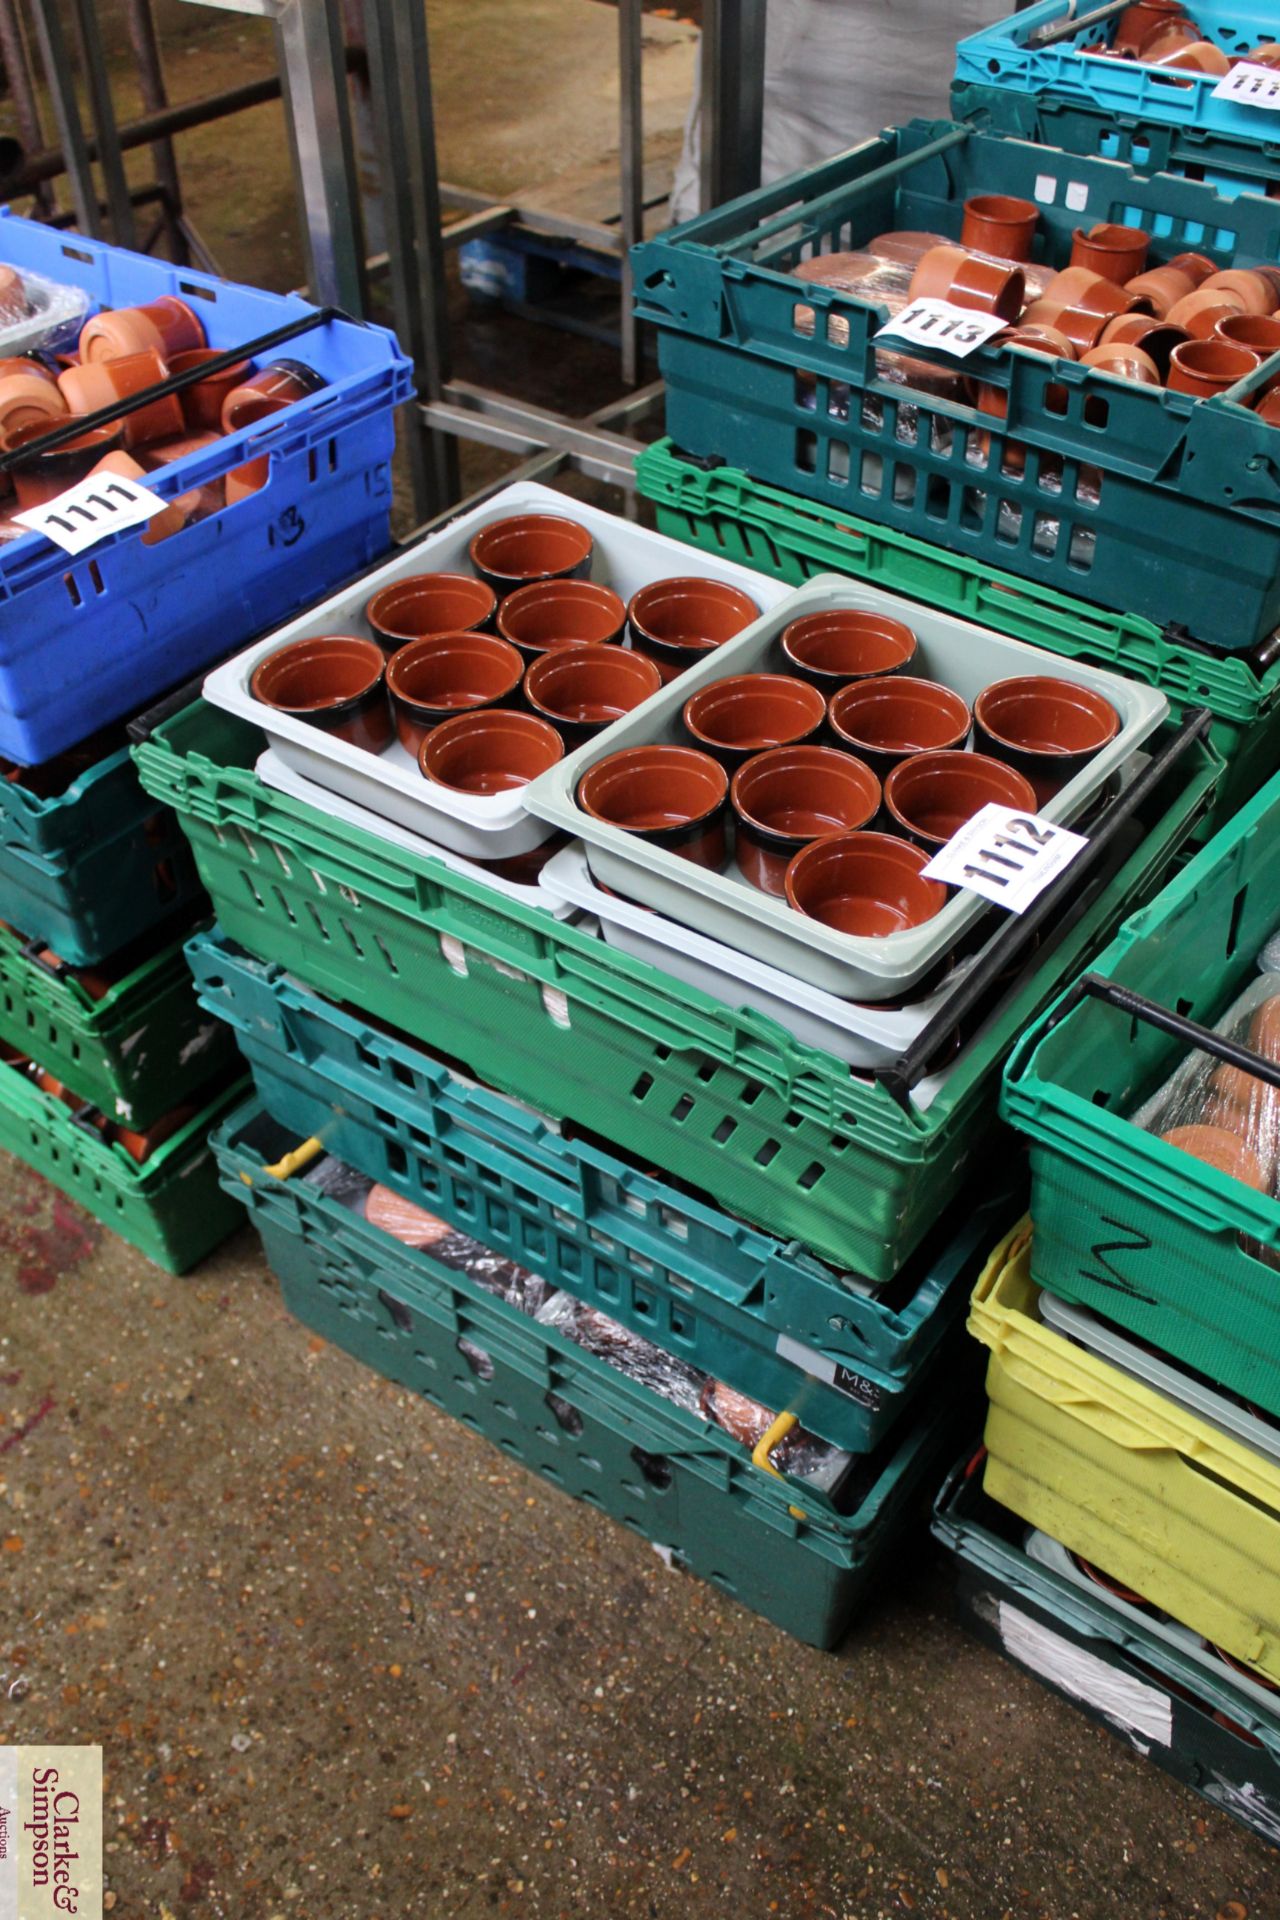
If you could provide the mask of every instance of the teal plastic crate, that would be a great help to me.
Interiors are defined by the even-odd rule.
[[[887,1288],[874,1291],[679,1190],[588,1141],[568,1137],[554,1123],[453,1073],[433,1056],[305,990],[277,965],[254,960],[213,935],[200,934],[187,949],[203,1008],[231,1023],[266,1111],[298,1140],[317,1137],[331,1153],[707,1373],[777,1411],[792,1410],[807,1429],[848,1452],[872,1451],[922,1392],[944,1393],[957,1372],[955,1338],[980,1260],[1021,1208],[1009,1183],[987,1197],[966,1199]]]
[[[1226,765],[1214,807],[1201,832],[1225,823],[1280,766],[1280,658],[1259,672],[1243,655],[1218,657],[1180,641],[1145,619],[1100,608],[1011,574],[990,569],[969,556],[753,480],[742,468],[703,465],[683,457],[669,438],[646,447],[636,461],[637,490],[656,505],[659,530],[721,557],[773,575],[795,585],[832,570],[867,581],[1037,645],[1066,658],[1095,662],[1161,689],[1177,718],[1202,705],[1213,713],[1212,743]]]
[[[1274,1845],[1280,1843],[1280,1696],[1234,1672],[1197,1637],[1180,1628],[1144,1620],[1132,1608],[1117,1608],[1102,1590],[1087,1590],[1026,1551],[1023,1526],[981,1492],[980,1458],[959,1464],[945,1483],[936,1503],[933,1532],[954,1558],[957,1602],[961,1619],[975,1634],[1217,1808],[1227,1812]]]
[[[799,1639],[826,1648],[841,1640],[864,1600],[899,1558],[945,1460],[954,1451],[964,1411],[940,1408],[857,1465],[840,1498],[841,1512],[798,1481],[771,1475],[725,1432],[670,1402],[420,1251],[409,1249],[300,1178],[279,1179],[263,1169],[290,1140],[253,1102],[237,1111],[213,1139],[227,1193],[247,1207],[290,1311],[307,1326],[375,1370],[463,1421],[534,1471],[667,1550],[675,1561]]]
[[[1110,379],[1078,364],[984,346],[963,362],[965,373],[1006,394],[1005,419],[880,377],[873,340],[885,313],[845,293],[794,279],[792,269],[822,251],[856,248],[887,228],[958,234],[966,196],[996,192],[1035,200],[1041,214],[1036,259],[1065,265],[1075,229],[1102,221],[1146,227],[1157,261],[1192,246],[1225,264],[1275,264],[1280,256],[1280,203],[1247,194],[1230,200],[1207,185],[1165,174],[1145,177],[1116,161],[1070,155],[951,122],[915,121],[642,243],[633,255],[637,313],[657,328],[670,434],[687,453],[740,466],[755,478],[959,552],[980,563],[1148,619],[1226,652],[1250,651],[1280,622],[1280,474],[1274,430],[1240,402],[1263,383],[1261,365],[1226,396],[1205,400]],[[918,358],[954,372],[956,361],[913,346]]]
[[[1091,1307],[1211,1379],[1280,1417],[1280,1200],[1250,1189],[1143,1130],[1126,1117],[1165,1080],[1189,1049],[1185,1031],[1166,1032],[1128,1004],[1115,1005],[1074,989],[1022,1038],[1008,1063],[1001,1111],[1032,1143],[1033,1278],[1053,1293]],[[1280,776],[1276,777],[1147,907],[1129,919],[1089,972],[1102,983],[1169,1011],[1176,1023],[1214,1024],[1256,972],[1256,954],[1280,923]]]
[[[538,909],[527,908],[424,854],[411,853],[268,789],[252,772],[261,736],[199,702],[161,724],[134,753],[147,788],[180,811],[223,932],[247,951],[271,955],[309,985],[459,1059],[476,1078],[607,1139],[766,1229],[875,1284],[891,1279],[958,1195],[991,1163],[1000,1065],[1032,1016],[1112,933],[1125,910],[1156,887],[1212,798],[1220,766],[1210,749],[1196,742],[1153,799],[1122,867],[1038,953],[1034,969],[998,1002],[926,1111],[899,1102],[884,1083],[863,1079],[753,1010],[734,1010]]]

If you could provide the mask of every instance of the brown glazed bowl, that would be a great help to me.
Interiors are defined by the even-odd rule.
[[[1179,69],[1222,78],[1230,71],[1231,63],[1224,51],[1213,42],[1194,39],[1171,47],[1169,51],[1159,53],[1152,63],[1166,69]],[[1152,60],[1152,55],[1144,54],[1144,60]]]
[[[470,574],[436,573],[406,576],[380,589],[365,605],[363,616],[389,656],[411,640],[490,627],[497,605],[493,591]]]
[[[473,535],[468,548],[469,558],[478,575],[500,598],[536,580],[588,578],[594,554],[592,536],[583,525],[563,516],[539,513],[515,515],[488,524]]]
[[[1013,767],[978,752],[940,752],[914,755],[895,766],[884,783],[884,806],[892,825],[890,831],[900,831],[931,854],[944,844],[985,805],[995,804],[1031,813],[1036,809],[1035,794],[1030,782]]]
[[[564,745],[556,729],[537,715],[506,709],[487,709],[457,715],[433,728],[419,746],[419,768],[425,777],[453,791],[482,795],[511,791],[526,784],[563,758]]]
[[[754,673],[728,677],[702,688],[685,703],[682,712],[683,724],[696,743],[732,771],[751,755],[773,747],[800,744],[816,736],[826,720],[826,703],[820,690],[806,681],[785,674]]]
[[[79,334],[78,349],[81,363],[111,360],[149,350],[159,353],[167,362],[172,355],[206,346],[204,326],[189,305],[174,296],[164,296],[138,307],[105,311],[90,317]]]
[[[522,689],[529,706],[557,728],[569,748],[576,747],[641,704],[662,686],[661,675],[650,660],[612,644],[585,644],[551,649],[539,655],[525,670]]]
[[[968,705],[957,692],[936,682],[900,676],[854,682],[834,695],[828,705],[829,725],[839,744],[863,759],[882,780],[900,760],[916,752],[962,749],[970,732],[971,716]]]
[[[85,414],[134,396],[167,379],[170,370],[158,352],[150,349],[102,362],[89,362],[65,370],[59,377],[58,386],[71,413]],[[168,395],[124,415],[119,423],[126,447],[131,449],[183,436],[187,429],[182,407],[177,395]]]
[[[979,750],[1013,767],[1033,785],[1038,806],[1042,805],[1067,784],[1120,729],[1120,717],[1108,701],[1092,689],[1065,679],[1046,676],[1020,676],[993,683],[982,690],[974,703],[975,739]]]
[[[666,684],[708,652],[732,639],[759,616],[759,607],[743,590],[725,583],[694,577],[676,577],[649,583],[633,596],[627,610],[631,647],[653,660]]]
[[[801,846],[814,839],[863,827],[873,819],[880,803],[880,783],[863,760],[829,747],[803,745],[773,749],[746,760],[734,775],[729,794],[735,821],[737,865],[744,879],[763,892],[782,896],[788,863]]]
[[[1077,229],[1073,239],[1070,265],[1084,267],[1123,288],[1145,269],[1150,242],[1150,235],[1144,229],[1103,223],[1089,230]]]
[[[522,652],[528,662],[549,649],[578,644],[615,644],[621,640],[626,618],[625,604],[610,587],[580,580],[536,581],[505,596],[497,621],[498,631]]]
[[[1038,334],[1052,332],[1066,339],[1071,349],[1072,357],[1078,357],[1098,343],[1110,317],[1105,313],[1040,301],[1027,308],[1021,332],[1033,330]]]
[[[1101,346],[1121,345],[1140,348],[1156,367],[1161,383],[1167,379],[1169,364],[1173,349],[1191,337],[1185,330],[1154,317],[1140,314],[1121,315],[1107,323],[1099,342]]]
[[[514,696],[525,667],[519,652],[497,636],[469,631],[421,638],[399,648],[386,664],[386,682],[394,713],[397,734],[404,748],[416,756],[424,735],[434,727],[458,712],[499,705]]]
[[[1031,259],[1033,240],[1039,217],[1036,203],[1012,196],[996,194],[971,196],[965,201],[961,233],[961,246],[1007,260],[1023,263]]]
[[[252,373],[251,362],[239,361],[219,374],[194,382],[177,396],[189,429],[220,433],[222,410],[227,395],[248,378]],[[197,348],[174,354],[168,361],[169,372],[174,375],[188,372],[221,357],[221,350]]]
[[[1108,343],[1104,341],[1081,356],[1081,364],[1117,378],[1143,384],[1162,385],[1160,372],[1155,362],[1141,347],[1117,342]]]
[[[882,937],[917,926],[934,917],[946,903],[947,889],[942,883],[922,876],[930,855],[905,840],[874,832],[852,832],[811,842],[794,856],[785,875],[785,896],[793,909],[837,931],[857,937]]]
[[[1257,355],[1259,359],[1266,359],[1280,351],[1280,315],[1257,315],[1246,313],[1236,313],[1219,321],[1213,337],[1224,339],[1234,345],[1243,347]]]
[[[252,373],[224,396],[221,413],[221,429],[228,434],[256,423],[324,388],[328,384],[324,377],[304,362],[286,359],[274,362]]]
[[[792,671],[827,695],[853,680],[888,676],[908,669],[917,652],[917,636],[907,624],[882,614],[853,609],[833,609],[803,616],[782,629],[781,648]]]
[[[336,635],[294,641],[259,662],[250,680],[252,698],[313,725],[367,751],[380,752],[391,742],[392,726],[385,685],[385,664],[381,649],[372,640]]]
[[[966,252],[963,247],[947,246],[935,247],[922,256],[912,276],[910,294],[913,299],[924,297],[948,300],[958,306],[999,316],[1009,323],[1015,322],[1021,312],[1025,293],[1025,277],[1020,266],[983,258]]]
[[[56,448],[27,454],[10,470],[20,509],[24,511],[47,503],[93,471],[105,455],[123,447],[121,425],[117,424],[87,430]],[[5,432],[1,443],[5,452],[17,451],[66,424],[65,418],[44,420]]]
[[[1213,335],[1221,321],[1245,310],[1240,296],[1228,289],[1199,289],[1175,304],[1169,311],[1167,318],[1170,324],[1181,327],[1195,339],[1206,339]]]
[[[56,382],[49,382],[38,376],[19,372],[0,377],[0,436],[28,425],[43,425],[46,431],[51,431],[56,424],[66,424],[68,410],[66,400]]]
[[[1157,28],[1164,28],[1171,20],[1180,21],[1186,17],[1186,10],[1181,0],[1136,0],[1120,14],[1113,39],[1113,48],[1123,52],[1137,53],[1145,39],[1150,37]]]
[[[1182,392],[1201,398],[1224,392],[1259,366],[1259,356],[1251,350],[1218,337],[1191,341],[1177,348],[1172,355],[1168,385],[1170,391]]]
[[[1148,270],[1125,283],[1125,291],[1142,297],[1157,319],[1165,319],[1174,305],[1197,290],[1202,276],[1168,266]]]
[[[1050,309],[1057,308],[1101,314],[1106,321],[1120,313],[1146,310],[1149,304],[1141,294],[1136,294],[1087,267],[1071,266],[1054,275],[1034,308],[1028,309],[1028,319],[1034,311],[1036,319],[1054,324]]]
[[[624,750],[605,757],[586,771],[578,783],[577,802],[586,813],[709,869],[720,870],[725,860],[725,809],[729,782],[725,770],[710,756],[690,748],[671,745],[649,745]]]

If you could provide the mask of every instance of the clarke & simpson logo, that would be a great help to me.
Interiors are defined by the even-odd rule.
[[[98,1747],[0,1747],[0,1920],[102,1920],[102,1755]]]

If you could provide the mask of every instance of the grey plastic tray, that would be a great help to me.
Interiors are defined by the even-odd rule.
[[[610,728],[607,735],[578,749],[523,790],[527,809],[586,844],[594,879],[625,897],[839,997],[871,1001],[901,997],[952,948],[986,903],[974,895],[958,893],[925,925],[879,938],[847,936],[793,911],[785,901],[752,888],[733,864],[715,874],[587,814],[576,803],[577,784],[587,768],[610,753],[654,742],[689,742],[680,720],[684,703],[698,688],[730,675],[786,668],[778,639],[785,625],[807,613],[844,608],[876,611],[908,622],[919,638],[915,667],[920,676],[949,684],[971,702],[988,683],[1019,674],[1048,674],[1093,688],[1111,702],[1122,718],[1118,735],[1041,810],[1047,819],[1068,823],[1078,818],[1167,715],[1168,701],[1154,689],[1090,666],[1049,655],[1042,650],[864,583],[829,574],[811,581]]]

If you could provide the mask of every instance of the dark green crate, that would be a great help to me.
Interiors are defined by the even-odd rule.
[[[255,960],[213,936],[201,934],[187,948],[203,1006],[230,1022],[267,1112],[297,1140],[320,1138],[327,1151],[677,1355],[776,1411],[793,1411],[807,1429],[848,1452],[871,1452],[921,1393],[943,1391],[956,1373],[956,1338],[978,1263],[1021,1208],[1011,1186],[967,1199],[927,1240],[904,1273],[879,1295],[844,1283],[830,1268],[583,1141],[570,1139],[534,1113],[449,1071],[436,1058],[308,992],[276,965]]]
[[[1280,1417],[1280,1200],[1247,1188],[1126,1119],[1173,1070],[1187,1051],[1186,1042],[1088,997],[1063,1017],[1055,1008],[1029,1030],[1009,1061],[1002,1100],[1004,1116],[1032,1139],[1034,1280],[1057,1295],[1089,1306],[1212,1380]],[[1145,908],[1130,918],[1090,970],[1210,1028],[1255,975],[1257,951],[1280,924],[1280,781],[1279,775]]]
[[[221,1187],[207,1136],[244,1094],[243,1084],[224,1090],[139,1166],[120,1145],[108,1143],[97,1132],[80,1124],[63,1102],[39,1089],[18,1069],[0,1066],[0,1148],[12,1153],[157,1264],[176,1274],[185,1272],[221,1243],[238,1225],[241,1215]]]
[[[94,999],[67,967],[39,958],[35,943],[25,942],[9,928],[0,925],[0,1039],[33,1058],[86,1101],[140,1131],[226,1071],[234,1057],[234,1047],[218,1022],[202,1012],[193,990],[181,939],[129,967],[102,998]]]
[[[1010,1046],[1050,995],[1109,937],[1126,909],[1153,890],[1212,797],[1220,762],[1199,742],[1169,781],[1129,861],[1059,936],[964,1051],[929,1110],[902,1110],[881,1083],[867,1081],[752,1010],[735,1011],[540,910],[523,907],[425,854],[409,853],[267,788],[251,771],[261,745],[258,732],[198,702],[162,724],[135,752],[144,783],[183,817],[223,932],[248,951],[271,955],[327,997],[352,1005],[464,1062],[475,1077],[594,1132],[713,1196],[720,1205],[874,1283],[891,1279],[964,1187],[990,1162],[1000,1066]]]
[[[964,360],[965,374],[1004,393],[1003,417],[881,377],[874,340],[884,311],[841,291],[796,280],[791,269],[822,252],[857,248],[885,229],[925,230],[958,237],[966,197],[981,191],[1035,199],[1040,216],[1036,261],[1064,266],[1077,227],[1099,221],[1141,226],[1156,234],[1156,261],[1193,246],[1224,265],[1276,264],[1280,256],[1280,204],[1260,196],[1225,197],[1209,185],[1166,174],[1146,176],[1116,161],[1070,155],[951,122],[913,121],[638,245],[632,261],[637,314],[658,328],[668,431],[688,453],[727,461],[759,479],[962,553],[975,562],[1168,625],[1224,651],[1250,651],[1280,623],[1280,476],[1272,429],[1241,401],[1263,385],[1261,365],[1239,384],[1240,399],[1202,399],[1100,376],[1080,364],[984,346]],[[913,347],[913,355],[955,372],[944,354]]]
[[[140,785],[127,748],[121,747],[87,769],[60,795],[44,799],[18,778],[0,779],[0,919],[43,941],[72,965],[95,965],[152,931],[190,918],[202,896],[190,850],[171,810],[155,806]]]
[[[1174,639],[1147,620],[1103,609],[1036,583],[985,567],[961,553],[761,483],[736,466],[705,467],[682,457],[669,438],[646,447],[635,463],[638,490],[656,505],[659,530],[714,554],[799,585],[821,573],[839,571],[1072,658],[1091,661],[1156,687],[1165,694],[1176,717],[1204,705],[1214,714],[1212,741],[1226,768],[1205,833],[1225,821],[1280,767],[1280,659],[1259,675],[1243,656],[1218,657]]]
[[[903,1546],[971,1408],[938,1408],[859,1465],[850,1511],[842,1513],[798,1482],[771,1476],[722,1430],[689,1414],[431,1258],[400,1243],[300,1179],[279,1180],[263,1169],[290,1141],[254,1102],[240,1109],[213,1138],[228,1193],[247,1206],[290,1310],[305,1324],[383,1376],[429,1399],[565,1490],[670,1551],[679,1563],[804,1642],[830,1648],[843,1637],[868,1591]]]
[[[1173,1643],[1136,1615],[1121,1612],[1030,1557],[1021,1546],[1023,1526],[981,1492],[981,1475],[961,1464],[946,1481],[935,1508],[934,1534],[955,1557],[957,1600],[962,1620],[981,1638],[1221,1810],[1227,1811],[1273,1844],[1280,1844],[1280,1694],[1270,1711],[1219,1662],[1208,1668],[1187,1646]]]

